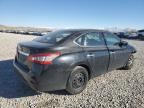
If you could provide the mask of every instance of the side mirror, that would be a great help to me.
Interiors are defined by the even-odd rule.
[[[128,44],[129,43],[125,41],[121,41],[119,45],[122,46],[127,46]]]

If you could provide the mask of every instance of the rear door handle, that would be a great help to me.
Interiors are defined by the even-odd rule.
[[[94,57],[96,55],[94,54],[87,54],[87,57]]]

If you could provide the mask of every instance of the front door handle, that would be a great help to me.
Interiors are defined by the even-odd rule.
[[[96,55],[92,54],[87,54],[87,57],[94,57]]]

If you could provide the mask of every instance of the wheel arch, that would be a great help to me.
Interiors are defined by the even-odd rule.
[[[83,67],[87,70],[88,74],[89,80],[91,79],[91,74],[92,76],[90,68],[88,65],[84,64],[78,64],[80,65],[76,65],[79,66]]]

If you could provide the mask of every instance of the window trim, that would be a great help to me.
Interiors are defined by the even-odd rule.
[[[76,42],[76,40],[86,34],[88,33],[84,33],[74,39],[73,42],[75,44],[81,47],[84,47],[84,45],[81,45]]]
[[[81,45],[76,42],[77,39],[89,33],[100,33],[103,38],[104,42],[104,46],[106,46],[105,40],[103,34],[103,32],[96,32],[92,31],[94,32],[87,32],[82,34],[74,39],[73,42],[74,43],[79,46],[84,48],[89,47],[102,47],[100,46],[89,46]]]

